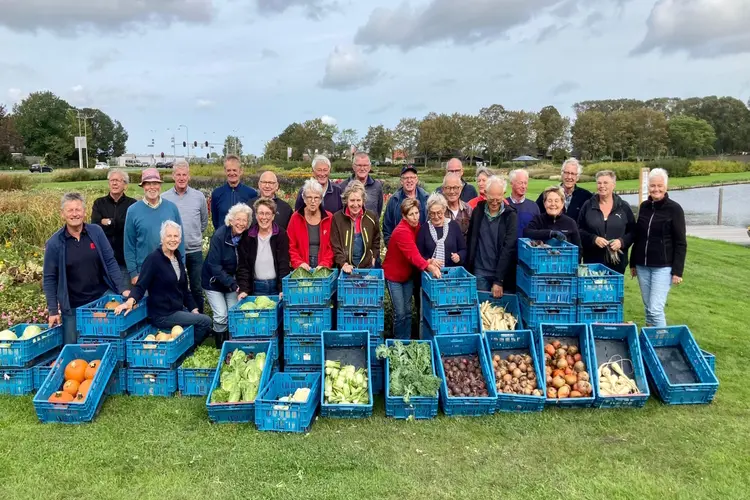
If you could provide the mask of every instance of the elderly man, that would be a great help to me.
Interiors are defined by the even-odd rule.
[[[511,187],[511,194],[506,200],[508,204],[516,210],[518,221],[518,235],[522,235],[524,229],[535,216],[540,214],[540,209],[536,203],[526,198],[529,177],[528,172],[524,169],[517,169],[509,172],[509,180]]]
[[[176,185],[162,195],[163,199],[170,201],[177,206],[182,222],[182,237],[185,249],[185,264],[188,277],[190,292],[200,312],[203,313],[204,300],[201,280],[203,261],[203,235],[208,225],[208,210],[205,197],[202,192],[189,186],[190,176],[189,165],[187,161],[181,160],[175,163],[173,167],[173,179]]]
[[[329,181],[329,177],[331,169],[331,162],[325,155],[316,155],[312,161],[312,166],[313,176],[323,188],[324,195],[321,207],[332,214],[336,213],[343,208],[343,203],[341,197],[342,192],[339,186]],[[300,189],[295,204],[295,211],[302,209],[305,205],[302,195],[302,189]]]
[[[457,222],[465,239],[466,238],[472,213],[472,209],[467,203],[460,199],[460,194],[463,188],[461,179],[458,174],[450,173],[445,175],[442,186],[442,193],[447,202],[447,207],[445,213],[446,217]]]
[[[461,200],[467,203],[478,196],[478,194],[474,186],[462,180],[464,172],[462,161],[457,158],[453,158],[446,163],[446,174],[452,174],[457,175],[461,179],[462,187],[460,195]],[[442,193],[442,187],[438,187],[437,192]]]
[[[112,248],[104,232],[97,224],[85,224],[85,209],[83,197],[78,193],[67,193],[61,198],[61,214],[66,224],[51,236],[45,246],[43,273],[43,287],[49,315],[49,327],[59,324],[63,324],[65,344],[77,343],[76,308],[98,299],[108,293],[127,293],[123,288],[120,270]]]
[[[275,196],[279,188],[279,184],[276,174],[270,170],[262,173],[259,179],[259,185],[260,197],[271,199],[275,202],[276,208],[276,214],[273,222],[282,228],[286,230],[293,212],[291,206],[283,200]],[[253,213],[250,224],[251,226],[255,221],[255,213]],[[257,200],[253,200],[251,205]]]
[[[138,200],[125,195],[129,181],[129,176],[125,171],[118,169],[111,169],[108,173],[109,194],[95,200],[92,207],[91,223],[101,227],[111,246],[123,277],[122,290],[128,289],[130,285],[130,279],[124,257],[124,233],[126,214],[129,207]]]
[[[339,186],[342,192],[344,192],[349,183],[353,180],[358,180],[365,186],[366,196],[366,200],[365,209],[375,213],[380,217],[382,213],[383,205],[383,185],[382,181],[376,180],[370,176],[371,166],[371,162],[367,153],[359,152],[354,155],[352,169],[353,167],[353,175],[348,179],[341,182]]]
[[[161,226],[164,221],[171,220],[182,225],[182,220],[177,206],[169,200],[163,199],[160,192],[162,182],[158,170],[154,168],[147,168],[142,173],[142,180],[140,184],[144,191],[143,199],[133,204],[128,210],[126,218],[124,236],[124,255],[132,285],[136,284],[146,257],[161,245]],[[184,241],[181,240],[179,245],[180,255],[184,257]]]
[[[487,181],[485,191],[487,200],[479,202],[472,214],[467,241],[468,246],[467,269],[476,276],[478,290],[485,291],[491,291],[494,297],[502,297],[504,290],[504,285],[507,275],[516,270],[512,266],[516,254],[517,236],[517,215],[515,210],[504,202],[504,196],[506,185],[505,180],[496,176],[491,176]]]
[[[258,196],[257,191],[241,182],[242,174],[243,173],[240,158],[235,155],[228,155],[224,162],[224,170],[227,182],[213,191],[211,195],[211,218],[215,230],[221,227],[224,223],[226,215],[231,207],[238,203],[248,203]]]
[[[400,177],[401,183],[401,188],[394,193],[389,199],[385,209],[385,213],[383,223],[383,241],[387,247],[392,233],[401,220],[401,205],[404,200],[408,198],[416,199],[419,203],[420,217],[420,224],[424,224],[426,220],[426,205],[429,194],[418,186],[419,179],[416,168],[412,165],[407,165],[402,168]]]
[[[592,193],[576,185],[583,170],[582,166],[576,158],[569,158],[563,164],[561,170],[561,183],[565,196],[563,213],[568,216],[577,221],[581,209],[584,203],[592,197]],[[544,201],[541,194],[536,201],[541,213],[545,213]]]

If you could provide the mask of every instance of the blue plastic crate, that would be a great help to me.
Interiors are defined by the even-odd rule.
[[[424,292],[422,295],[422,315],[432,330],[435,335],[465,334],[480,333],[479,316],[479,310],[476,302],[470,306],[450,306],[435,308],[431,306],[430,301]]]
[[[322,379],[320,373],[276,373],[269,380],[265,387],[256,400],[255,423],[259,431],[293,432],[300,433],[308,432],[312,424],[319,402],[318,396]],[[307,388],[311,390],[306,401],[302,402],[279,401],[279,397],[289,397],[299,388]]]
[[[107,309],[103,306],[112,299],[122,303],[127,299],[119,295],[107,295],[76,309],[77,328],[81,335],[88,336],[111,337],[122,337],[127,335],[129,329],[147,318],[148,313],[147,308],[148,297],[144,297],[127,315],[115,315],[113,310]]]
[[[544,361],[545,357],[544,347],[548,341],[563,339],[571,339],[575,341],[586,367],[586,371],[590,374],[590,382],[592,386],[592,396],[575,398],[545,398],[546,405],[572,408],[591,407],[594,403],[597,393],[597,388],[591,377],[591,372],[596,369],[593,354],[593,349],[588,325],[580,323],[558,324],[542,323],[535,331],[535,342],[539,358]],[[541,381],[546,396],[546,376]]]
[[[127,339],[127,359],[129,366],[134,368],[165,369],[173,369],[178,361],[194,344],[194,326],[184,327],[182,334],[172,341],[146,341],[146,337],[151,334],[156,335],[160,329],[150,325],[146,325],[135,335]]]
[[[390,384],[389,380],[390,368],[390,362],[386,357],[384,369],[385,389],[384,387],[386,416],[398,419],[406,419],[410,418],[419,419],[428,419],[433,418],[437,415],[438,409],[438,392],[433,396],[414,396],[409,398],[409,403],[405,402],[403,396],[390,395]],[[437,376],[434,362],[433,345],[432,341],[422,340],[402,340],[403,345],[413,342],[417,342],[425,344],[430,347],[430,358],[432,361],[432,375]],[[397,341],[393,339],[386,339],[386,344],[389,348]]]
[[[21,340],[16,340],[0,341],[0,367],[14,367],[25,368],[34,360],[40,356],[62,345],[63,341],[63,331],[62,326],[57,326],[50,329],[47,324],[32,324],[22,323],[7,328],[14,333],[17,337],[21,337],[26,327],[31,326],[38,326],[42,331],[40,334],[32,338]]]
[[[715,355],[711,353],[704,350],[700,350],[704,358],[707,362],[712,371],[715,373],[716,369],[716,362]]]
[[[365,330],[360,331],[324,331],[321,335],[322,347],[321,380],[325,381],[325,364],[326,360],[339,361],[348,361],[334,358],[327,358],[326,352],[327,348],[330,353],[334,348],[338,352],[345,350],[354,357],[362,357],[362,366],[354,366],[366,370],[368,378],[368,404],[325,404],[325,384],[321,382],[320,394],[321,416],[331,418],[364,418],[372,416],[373,407],[372,366],[370,355],[369,332]]]
[[[494,298],[490,292],[478,292],[478,299],[479,307],[486,302],[490,302],[492,305],[504,308],[506,312],[516,318],[517,322],[514,330],[518,330],[522,328],[522,320],[520,311],[520,307],[517,296],[513,294],[505,294],[499,298]],[[481,333],[486,334],[492,330],[485,330],[480,312],[480,321]]]
[[[589,371],[592,383],[597,389],[594,407],[601,408],[632,407],[639,408],[644,406],[650,395],[648,384],[639,342],[637,326],[633,324],[610,325],[606,324],[593,324],[589,327],[591,338],[593,362],[592,367]],[[636,384],[641,393],[637,394],[617,396],[602,395],[599,391],[599,384],[598,367],[602,364],[608,362],[612,356],[607,354],[603,357],[599,357],[598,350],[606,353],[608,349],[606,345],[607,341],[617,341],[624,343],[626,355],[618,355],[625,359],[630,359],[630,363],[622,361],[616,357],[612,360],[618,362],[624,370],[632,368],[632,373],[628,375]]]
[[[576,304],[566,305],[560,304],[552,305],[531,303],[527,297],[522,293],[518,294],[521,310],[521,317],[526,328],[534,330],[542,323],[559,323],[564,324],[575,323],[576,319]]]
[[[518,288],[527,296],[532,303],[547,304],[574,304],[577,296],[577,284],[575,276],[553,275],[537,275],[532,273],[525,265],[519,264],[516,271],[517,284]]]
[[[275,301],[276,307],[269,309],[259,309],[241,310],[242,305],[249,302],[253,302],[258,296],[249,296],[230,308],[228,312],[228,328],[232,338],[236,339],[254,337],[269,337],[276,334],[279,327],[281,312],[279,305],[278,296]]]
[[[494,414],[497,401],[497,396],[494,373],[487,358],[485,347],[480,334],[469,334],[466,335],[436,336],[433,342],[436,362],[438,366],[438,375],[441,379],[440,394],[440,405],[446,415],[451,416],[478,416]],[[464,355],[477,355],[479,359],[483,376],[486,384],[488,393],[488,397],[463,397],[449,396],[445,370],[443,364],[443,357],[463,356]]]
[[[542,392],[541,396],[518,394],[510,394],[497,391],[497,398],[496,411],[511,412],[535,412],[542,411],[545,405],[544,386],[545,375],[544,358],[539,359],[539,354],[535,344],[533,331],[529,330],[517,330],[515,331],[502,331],[486,332],[484,339],[488,359],[494,370],[494,354],[496,353],[503,358],[510,354],[528,353],[532,358],[534,365],[534,371],[538,385],[537,388]],[[492,380],[496,384],[497,376]]]
[[[206,396],[208,393],[215,374],[216,368],[207,369],[189,368],[178,367],[177,371],[178,383],[178,389],[182,396]]]
[[[608,303],[622,302],[624,298],[624,276],[618,273],[602,264],[583,264],[579,266],[577,281],[578,297],[579,302],[583,304]],[[604,275],[598,276],[580,276],[584,268],[597,273],[605,273]]]
[[[447,267],[441,269],[441,278],[437,279],[433,277],[430,273],[423,271],[421,277],[422,289],[426,295],[431,306],[433,307],[456,306],[469,306],[475,304],[477,299],[476,294],[477,290],[476,277],[471,274],[462,267]]]
[[[127,341],[136,337],[139,332],[137,331],[124,338],[112,338],[88,336],[80,336],[77,343],[84,344],[92,344],[111,343],[115,350],[118,362],[123,362],[127,361]]]
[[[545,274],[568,275],[574,276],[576,273],[579,257],[578,247],[574,244],[567,242],[563,242],[553,239],[546,241],[548,248],[532,247],[530,238],[518,238],[518,260],[529,268],[533,274]]]
[[[284,333],[290,335],[309,335],[318,334],[333,327],[333,311],[332,306],[324,306],[322,307],[284,307],[283,311],[284,315]]]
[[[118,365],[115,369],[111,379],[105,390],[105,394],[110,395],[123,395],[127,393],[127,368],[118,363]]]
[[[320,365],[304,365],[284,364],[284,372],[293,373],[320,373]]]
[[[34,366],[27,368],[18,368],[0,367],[0,394],[13,395],[18,396],[28,394],[34,391]]]
[[[640,336],[640,342],[645,365],[653,381],[657,392],[661,400],[668,404],[702,404],[709,403],[713,400],[718,389],[719,383],[688,327],[683,325],[664,327],[644,327]],[[693,382],[684,383],[680,381],[672,381],[656,350],[664,348],[677,348],[690,368]]]
[[[624,319],[623,303],[612,303],[610,304],[578,304],[576,314],[578,323],[623,323]]]
[[[356,308],[343,308],[339,307],[337,311],[337,321],[336,326],[338,330],[343,331],[368,330],[373,335],[381,335],[384,330],[384,322],[385,312],[383,308],[376,309],[370,308],[366,309]]]
[[[206,400],[206,405],[210,421],[217,423],[240,422],[255,422],[255,402],[225,403],[210,403],[212,393],[220,384],[221,367],[228,354],[238,349],[248,354],[266,353],[266,359],[259,386],[259,395],[263,390],[273,372],[278,370],[278,346],[276,340],[267,340],[261,341],[251,340],[243,341],[224,341],[218,364]]]
[[[319,372],[320,366],[322,359],[322,347],[320,334],[308,336],[284,336],[284,351],[283,349],[285,372],[287,366],[295,366],[300,367],[307,366],[316,372]]]
[[[174,395],[177,390],[177,369],[169,369],[137,368],[130,367],[127,371],[127,390],[130,395],[137,396],[149,396],[170,397]]]
[[[337,294],[338,307],[371,308],[382,308],[384,299],[385,289],[384,273],[382,269],[356,269],[350,274],[341,272],[338,277]]]
[[[284,304],[285,308],[288,306],[330,306],[334,295],[338,274],[338,270],[334,270],[328,278],[302,279],[295,279],[291,278],[291,273],[282,279],[282,287]]]
[[[37,361],[35,363],[33,375],[34,379],[34,390],[38,390],[51,370],[60,353],[60,349],[55,349],[55,350],[45,354]]]
[[[76,423],[90,422],[98,412],[105,397],[105,390],[110,380],[117,363],[116,355],[113,347],[109,344],[90,345],[70,344],[63,347],[55,364],[33,399],[33,404],[38,418],[41,422]],[[64,372],[67,364],[76,359],[82,359],[88,362],[95,360],[100,360],[100,364],[92,381],[87,396],[82,402],[61,403],[50,403],[48,400],[53,393],[60,390],[65,380]]]
[[[382,394],[384,390],[385,381],[384,372],[384,366],[381,360],[376,360],[371,364],[370,379],[370,383],[372,386],[372,391],[374,395],[378,394]],[[371,359],[375,359],[373,356]]]

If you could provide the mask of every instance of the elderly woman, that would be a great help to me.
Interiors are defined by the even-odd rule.
[[[592,193],[576,185],[583,171],[583,167],[576,158],[569,158],[563,164],[561,170],[561,182],[560,186],[563,191],[563,196],[564,204],[563,213],[567,215],[575,221],[577,221],[581,208],[586,201],[591,198]],[[545,209],[543,196],[541,194],[536,202],[541,212],[544,213]]]
[[[416,199],[408,198],[401,203],[401,220],[392,233],[383,265],[384,274],[393,306],[393,336],[398,339],[409,339],[411,335],[412,319],[411,301],[414,290],[413,272],[415,268],[421,271],[427,270],[437,278],[441,278],[440,265],[435,259],[425,260],[419,253],[416,244],[416,240],[420,225],[420,208],[419,203]]]
[[[473,209],[471,210],[475,209],[478,203],[486,199],[486,183],[488,179],[492,176],[492,172],[488,168],[484,167],[478,167],[476,171],[476,178],[479,194],[478,196],[470,200],[467,204]]]
[[[607,169],[596,174],[597,194],[584,203],[578,218],[578,225],[583,247],[583,263],[601,263],[620,273],[624,273],[628,262],[627,255],[629,249],[633,242],[635,226],[635,219],[629,204],[614,193],[616,182],[616,173]]]
[[[331,268],[333,264],[333,251],[331,247],[331,232],[332,214],[321,207],[324,192],[322,187],[316,179],[309,179],[304,184],[302,190],[304,205],[293,213],[288,226],[289,250],[292,269],[301,267],[309,271],[314,268],[321,267]]]
[[[202,268],[202,284],[213,314],[213,329],[217,337],[222,336],[227,330],[228,310],[238,302],[237,296],[239,289],[237,277],[237,250],[240,240],[252,217],[252,209],[244,203],[238,203],[230,208],[225,218],[225,225],[217,229],[212,236],[208,253]]]
[[[379,218],[376,213],[364,209],[367,198],[364,184],[357,180],[350,181],[344,191],[342,197],[345,208],[334,214],[331,229],[331,245],[333,249],[335,263],[344,273],[351,273],[354,268],[373,268],[380,253],[380,231]]]
[[[685,219],[683,210],[678,203],[670,199],[667,193],[668,175],[664,169],[655,169],[650,172],[648,179],[649,198],[640,205],[630,263],[632,276],[637,276],[645,309],[647,326],[667,326],[664,309],[671,285],[679,285],[682,281],[687,248]]]
[[[249,295],[281,295],[281,281],[290,272],[289,249],[289,241],[286,231],[274,222],[277,207],[275,201],[269,198],[260,198],[254,204],[256,221],[242,238],[238,248],[238,261],[237,278],[240,300]]]
[[[148,293],[148,310],[150,323],[160,329],[169,329],[177,325],[184,327],[194,325],[196,338],[203,338],[212,325],[211,317],[199,313],[197,306],[188,288],[187,274],[179,248],[182,237],[181,225],[168,219],[162,223],[160,232],[161,246],[147,256],[143,263],[139,278],[127,301],[115,308],[115,314],[128,314],[134,305]]]
[[[536,240],[542,240],[557,239],[561,241],[568,241],[576,245],[580,248],[581,244],[580,236],[577,225],[575,220],[563,213],[565,196],[562,188],[558,186],[550,186],[543,191],[542,196],[544,203],[544,212],[534,217],[524,230],[524,237]]]
[[[417,236],[417,246],[421,256],[425,259],[434,259],[442,267],[462,266],[466,263],[467,249],[465,238],[457,221],[445,216],[449,205],[444,196],[438,193],[434,193],[427,200],[428,224],[422,225]]]

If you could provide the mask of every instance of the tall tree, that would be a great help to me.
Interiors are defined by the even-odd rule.
[[[494,104],[489,107],[481,109],[479,115],[481,123],[481,131],[480,136],[489,160],[489,164],[492,165],[494,159],[502,152],[503,128],[506,113],[505,109],[502,105]]]
[[[536,123],[536,142],[537,154],[541,156],[546,156],[551,150],[565,148],[566,139],[569,132],[570,123],[566,117],[561,116],[558,110],[553,106],[545,106],[538,114],[538,119]]]
[[[73,110],[68,103],[51,92],[44,91],[30,94],[27,98],[14,106],[13,112],[15,127],[17,131],[23,138],[25,150],[27,154],[39,156],[46,156],[49,162],[58,166],[66,164],[75,151],[73,131],[71,130],[69,113]]]
[[[21,137],[17,132],[14,125],[14,121],[12,116],[8,115],[4,106],[0,103],[0,164],[12,162],[12,152],[21,152],[23,148],[23,142]]]
[[[359,148],[360,142],[357,131],[351,128],[347,128],[342,130],[336,134],[334,138],[335,146],[335,156],[342,158],[351,158],[351,150],[353,146],[355,150]]]
[[[114,148],[115,125],[112,119],[105,113],[98,109],[88,108],[81,109],[81,114],[87,117],[86,121],[85,130],[87,141],[88,152],[90,162],[95,160],[106,161],[113,156]]]
[[[225,140],[222,153],[225,157],[230,154],[236,155],[241,157],[243,145],[239,137],[231,135],[228,135]]]
[[[287,146],[281,142],[278,136],[272,139],[266,143],[264,153],[264,158],[272,160],[287,160]]]
[[[645,107],[644,101],[633,99],[621,98],[619,99],[597,100],[582,101],[573,105],[574,110],[577,115],[586,111],[598,111],[607,115],[616,111],[631,111]]]
[[[714,150],[714,145],[716,141],[716,135],[713,128],[707,121],[689,116],[675,116],[669,120],[668,127],[670,150],[673,155],[684,157],[694,157],[706,154],[711,154]]]
[[[713,127],[717,138],[715,147],[716,153],[729,154],[747,150],[750,143],[750,110],[741,100],[731,97],[726,97],[706,96],[708,97],[686,99],[680,102],[679,109],[684,114],[705,120]]]
[[[632,113],[627,111],[616,111],[606,117],[604,126],[605,130],[606,151],[612,162],[617,155],[619,160],[624,161],[627,157],[627,151],[629,151],[633,143],[632,120]]]
[[[382,161],[386,158],[391,156],[393,149],[393,133],[382,125],[376,126],[370,126],[367,133],[362,142],[363,146],[374,161]]]
[[[597,159],[604,155],[606,151],[606,145],[605,114],[600,111],[585,111],[579,113],[572,128],[572,142],[575,153],[582,159]]]
[[[518,156],[534,152],[536,143],[537,115],[522,110],[520,111],[511,111],[506,113],[503,129],[505,155],[509,159]]]
[[[112,156],[117,157],[122,156],[126,151],[126,144],[129,136],[127,132],[122,125],[120,121],[114,119],[114,127],[112,143]]]
[[[419,134],[419,121],[415,118],[402,118],[393,132],[394,147],[402,152],[405,160],[409,161],[413,156],[417,154],[417,150]]]
[[[631,120],[630,124],[633,137],[633,142],[631,148],[631,154],[636,157],[637,161],[656,158],[666,153],[668,148],[668,138],[667,122],[666,118],[662,112],[647,108],[642,108],[631,112]]]
[[[471,159],[474,156],[478,156],[482,150],[482,137],[483,123],[478,115],[462,114],[456,114],[454,119],[458,121],[460,125],[462,138],[462,150],[465,155]]]

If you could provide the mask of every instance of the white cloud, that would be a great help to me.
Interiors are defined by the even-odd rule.
[[[17,103],[21,101],[25,98],[25,94],[18,88],[9,88],[7,92],[7,96],[11,104]]]
[[[215,102],[211,100],[205,99],[197,99],[196,103],[196,107],[201,108],[209,108],[214,106]]]
[[[116,49],[109,49],[108,51],[95,54],[92,58],[88,67],[89,71],[99,71],[103,69],[110,64],[117,61],[121,56],[121,52]]]
[[[638,54],[659,50],[665,53],[687,52],[691,56],[697,58],[708,58],[727,54],[750,53],[750,7],[747,0],[659,0],[654,6],[647,21],[648,31],[642,42],[632,52]]]
[[[356,47],[348,46],[336,46],[333,51],[329,56],[326,66],[324,79],[319,83],[320,87],[339,90],[353,90],[374,84],[379,75],[378,71],[373,69],[368,66],[362,54]]]
[[[333,117],[329,115],[322,115],[320,119],[324,124],[329,125],[337,125],[337,120]]]
[[[258,10],[261,14],[272,15],[280,14],[284,12],[288,9],[292,9],[298,7],[304,8],[307,17],[313,19],[320,19],[329,13],[339,8],[338,2],[325,0],[255,0]]]

